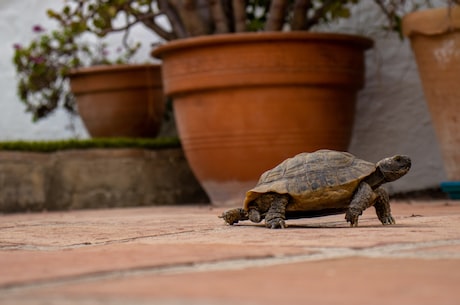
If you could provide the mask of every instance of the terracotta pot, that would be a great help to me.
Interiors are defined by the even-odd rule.
[[[262,173],[287,158],[304,151],[312,151],[322,148],[346,150],[350,140],[353,122],[356,93],[364,84],[364,50],[372,46],[372,41],[362,37],[344,35],[291,32],[287,33],[252,33],[206,36],[175,41],[155,49],[153,55],[163,59],[163,76],[165,92],[173,98],[176,122],[185,152],[192,169],[214,204],[230,204],[241,203],[247,190],[253,187]]]
[[[432,120],[441,150],[447,175],[450,180],[460,180],[460,65],[460,8],[456,6],[449,12],[447,8],[425,10],[412,13],[403,18],[403,26],[404,34],[410,38],[411,46],[415,56],[425,96],[431,115]]]
[[[125,65],[95,66],[72,71],[70,78],[71,89],[77,100],[78,111],[88,131],[92,137],[155,137],[160,129],[164,111],[164,98],[162,90],[161,65],[145,64],[147,65]]]

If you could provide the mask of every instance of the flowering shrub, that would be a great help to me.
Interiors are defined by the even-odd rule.
[[[117,55],[115,59],[109,61],[109,53],[106,44],[99,39],[97,43],[92,44],[84,40],[84,35],[90,34],[83,27],[69,26],[61,23],[60,29],[48,32],[40,25],[35,25],[32,29],[36,36],[28,45],[13,44],[14,52],[13,62],[16,68],[18,80],[17,88],[20,99],[26,106],[26,111],[31,113],[34,122],[47,116],[60,106],[72,114],[77,113],[74,98],[69,89],[68,74],[71,69],[87,66],[103,64],[127,63],[141,45],[137,44],[132,47],[120,48],[116,50]]]

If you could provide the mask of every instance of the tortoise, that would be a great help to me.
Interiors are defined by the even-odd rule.
[[[350,153],[330,150],[319,150],[311,153],[301,153],[285,160],[275,167],[262,174],[256,186],[246,193],[243,208],[237,208],[226,211],[219,217],[224,219],[226,223],[232,225],[244,220],[250,220],[257,223],[265,219],[265,226],[272,229],[286,227],[285,219],[295,219],[307,217],[315,217],[345,213],[345,219],[353,227],[358,226],[358,218],[367,207],[374,206],[378,217],[383,225],[396,224],[391,212],[388,193],[382,186],[382,184],[396,180],[406,174],[412,165],[409,156],[399,155],[383,159],[375,164],[357,158]]]

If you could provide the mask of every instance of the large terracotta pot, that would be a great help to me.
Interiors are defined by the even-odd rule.
[[[301,152],[327,148],[346,151],[351,136],[357,91],[364,85],[364,50],[372,46],[372,41],[363,37],[332,34],[316,34],[300,32],[285,33],[253,33],[206,36],[175,41],[154,49],[153,55],[163,60],[162,69],[165,93],[173,98],[175,115],[179,134],[188,160],[192,169],[214,204],[230,204],[241,203],[247,190],[253,187],[262,173],[287,158]]]
[[[448,8],[433,9],[420,11],[409,14],[403,18],[403,33],[410,38],[411,46],[415,56],[425,96],[431,115],[432,120],[441,150],[445,169],[449,180],[460,180],[460,56],[460,8],[454,5],[449,12]]]
[[[71,90],[76,98],[78,111],[91,137],[155,137],[159,131],[164,113],[164,98],[162,90],[161,65],[146,64],[144,65],[112,65],[96,66],[74,70],[70,75]]]

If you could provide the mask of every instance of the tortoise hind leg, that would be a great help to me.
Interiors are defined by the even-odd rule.
[[[244,209],[240,208],[236,208],[234,209],[228,210],[223,213],[219,218],[223,218],[225,222],[229,224],[230,225],[237,223],[241,220],[248,220],[248,214]]]
[[[265,223],[267,228],[275,229],[278,228],[286,228],[287,226],[285,223],[285,215],[286,207],[289,201],[289,196],[285,194],[269,193],[264,195],[263,194],[264,200],[270,200],[271,204],[269,209],[265,217]]]
[[[380,187],[380,188],[376,189],[375,192],[377,196],[374,206],[376,210],[376,213],[379,219],[382,223],[384,225],[388,225],[395,224],[395,221],[391,214],[391,210],[389,202],[389,198],[388,194],[386,190]]]

